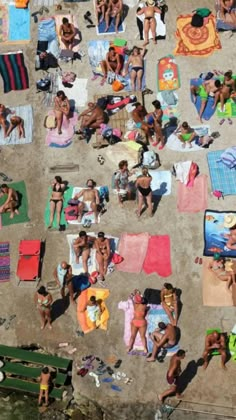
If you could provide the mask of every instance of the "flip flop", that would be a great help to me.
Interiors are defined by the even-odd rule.
[[[91,79],[91,81],[95,81],[99,76],[99,75],[94,74]]]
[[[196,257],[194,261],[196,265],[198,262],[199,264],[199,257]]]
[[[224,117],[222,120],[221,118],[221,122],[220,120],[219,125],[223,125],[225,121]]]
[[[199,257],[199,264],[202,265],[202,261],[203,262],[201,257],[200,259]]]
[[[114,373],[114,372],[108,365],[107,370],[107,371],[109,375],[113,375]]]
[[[105,377],[107,378],[102,379],[102,382],[106,383],[110,383],[114,381],[114,379],[110,377]]]
[[[233,123],[233,122],[231,118],[227,118],[229,124],[232,125]]]
[[[111,387],[112,390],[116,391],[121,392],[122,390],[119,386],[112,384]]]
[[[114,365],[114,368],[117,369],[119,368],[122,362],[121,358],[120,360],[119,358]]]

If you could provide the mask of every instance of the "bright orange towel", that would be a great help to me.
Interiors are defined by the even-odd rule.
[[[101,305],[102,311],[100,322],[98,328],[105,330],[107,330],[107,324],[109,317],[109,313],[104,301],[109,295],[109,289],[103,289],[89,288],[83,291],[82,291],[78,298],[77,307],[77,318],[81,328],[84,333],[88,333],[95,329],[94,325],[88,317],[86,307],[87,303],[91,296],[95,296],[96,300],[100,300],[102,301]]]
[[[29,1],[30,0],[15,0],[15,7],[18,8],[27,8]]]

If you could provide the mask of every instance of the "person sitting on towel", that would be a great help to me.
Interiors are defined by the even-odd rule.
[[[125,66],[125,68],[123,74],[124,78],[128,73],[130,65],[131,67],[130,74],[131,84],[131,88],[134,92],[136,89],[136,81],[137,83],[137,90],[141,91],[142,89],[142,80],[144,72],[144,56],[146,52],[146,48],[140,48],[136,46],[134,46],[127,62]]]
[[[87,188],[82,189],[79,193],[74,196],[73,199],[76,200],[82,199],[83,200],[79,202],[78,207],[78,222],[80,223],[82,219],[83,213],[85,211],[90,211],[94,212],[95,223],[98,223],[98,206],[100,202],[99,194],[97,189],[95,188],[96,184],[95,180],[89,179],[88,179],[86,183]]]
[[[103,281],[105,280],[105,276],[107,272],[108,264],[111,252],[110,247],[110,243],[108,238],[106,238],[104,232],[98,232],[98,236],[94,242],[94,246],[96,250],[96,258],[99,268],[99,272],[100,280]]]
[[[225,103],[230,97],[233,91],[234,92],[236,89],[236,82],[234,78],[233,79],[233,74],[232,70],[228,70],[228,71],[224,73],[224,78],[222,86],[220,90],[216,92],[215,96],[217,102],[220,101],[221,107],[220,111],[223,112],[225,112]]]
[[[96,0],[95,3],[95,7],[96,15],[97,25],[98,25],[104,21],[105,17],[105,13],[107,6],[107,0]],[[101,15],[100,21],[99,19],[99,15]]]
[[[235,0],[220,0],[220,16],[223,21],[224,22],[230,25],[232,25],[236,26],[236,9]]]
[[[102,310],[101,304],[101,300],[96,300],[96,297],[92,295],[87,303],[87,304],[86,308],[88,317],[93,324],[93,327],[96,328],[99,326],[99,322],[101,318]]]
[[[107,9],[105,15],[105,21],[106,23],[105,32],[107,32],[109,28],[111,19],[112,20],[115,19],[115,32],[118,33],[118,28],[120,23],[122,10],[123,8],[123,4],[122,0],[108,0]]]
[[[177,136],[181,143],[183,148],[187,147],[192,148],[192,144],[191,143],[194,139],[196,137],[196,133],[195,132],[189,125],[186,121],[179,126],[175,132],[178,133],[180,130],[180,134],[177,134]]]
[[[21,138],[25,138],[24,121],[21,117],[15,115],[10,118],[10,124],[6,135],[9,136],[14,129],[17,128],[19,140]]]
[[[116,75],[120,74],[121,68],[122,70],[122,63],[120,55],[116,52],[114,47],[110,47],[106,55],[106,59],[101,61],[101,67],[103,74],[103,78],[100,84],[103,86],[107,78],[107,75],[109,71],[116,74]]]
[[[65,45],[66,49],[70,49],[72,50],[74,40],[76,33],[74,25],[71,22],[70,24],[68,19],[64,17],[62,20],[62,23],[59,30],[59,34],[64,45]]]
[[[227,286],[229,289],[231,285],[235,280],[235,276],[234,272],[227,271],[226,267],[226,263],[223,257],[218,253],[214,253],[212,260],[209,263],[208,267],[214,274],[219,280],[227,282]]]
[[[67,119],[68,121],[69,117],[70,109],[70,105],[69,101],[64,92],[64,91],[58,91],[57,93],[54,102],[54,111],[56,119],[58,134],[62,134],[62,129],[63,117],[64,115]]]
[[[209,96],[214,97],[214,103],[212,107],[213,110],[216,106],[219,99],[219,97],[215,94],[220,91],[222,85],[220,81],[221,80],[210,79],[212,80],[204,81],[201,85],[197,86],[192,85],[190,88],[194,103],[196,103],[197,97],[198,96],[200,97],[201,103],[199,114],[200,121],[202,124],[202,116],[206,106],[208,99]]]
[[[157,146],[160,142],[159,150],[163,149],[165,145],[165,140],[162,131],[162,126],[163,110],[162,110],[160,101],[156,100],[155,99],[152,103],[153,107],[154,107],[154,111],[148,114],[148,117],[144,119],[151,124],[153,124],[153,128],[156,135],[156,141],[152,142],[152,146]]]
[[[94,244],[95,238],[87,235],[88,234],[84,231],[80,231],[79,233],[79,237],[73,241],[73,249],[75,253],[76,257],[76,264],[79,264],[79,257],[82,256],[82,260],[84,273],[88,274],[88,260],[90,256],[90,251]]]
[[[144,14],[145,18],[144,19],[144,42],[143,46],[145,47],[149,42],[149,30],[151,30],[153,40],[154,44],[157,44],[156,37],[156,24],[155,13],[161,13],[161,10],[157,7],[155,5],[155,1],[153,0],[147,0],[146,2],[146,6],[140,9],[136,14],[140,15]]]
[[[7,184],[2,184],[1,188],[0,189],[0,197],[7,195],[7,197],[5,201],[0,207],[0,214],[3,213],[10,212],[10,217],[12,220],[15,214],[19,215],[18,206],[19,208],[19,197],[17,191],[16,191],[12,188],[7,186]]]
[[[8,114],[13,114],[14,112],[9,109],[4,106],[6,105],[0,104],[0,127],[2,127],[3,131],[4,138],[5,138],[9,135],[7,133],[8,129],[8,125],[7,118],[6,120]]]
[[[176,327],[171,324],[166,324],[163,322],[158,323],[159,328],[155,329],[150,335],[151,340],[152,338],[153,344],[153,348],[151,356],[147,357],[146,361],[149,362],[155,362],[158,353],[162,348],[165,349],[171,348],[175,346],[177,342],[177,331]]]
[[[144,106],[138,102],[134,104],[135,108],[132,112],[131,114],[134,121],[136,125],[136,128],[143,130],[145,134],[148,138],[149,143],[151,144],[153,140],[152,139],[152,133],[151,129],[153,129],[153,119],[152,119],[150,124],[148,121],[145,121],[145,118],[148,114]]]
[[[207,335],[205,339],[205,348],[202,356],[204,361],[203,368],[206,369],[209,363],[209,356],[211,355],[212,351],[217,350],[221,355],[221,365],[223,369],[226,369],[225,363],[226,363],[227,356],[226,351],[226,340],[224,334],[217,332],[218,331],[213,331],[212,333]]]
[[[175,326],[177,325],[178,317],[178,300],[176,292],[172,284],[168,283],[164,283],[163,287],[161,291],[161,303],[163,308],[168,316],[170,320],[172,325]]]
[[[84,130],[87,129],[99,129],[101,124],[105,123],[106,119],[106,115],[103,109],[99,107],[96,103],[89,102],[88,104],[88,108],[79,115],[78,120],[82,119],[81,122],[80,130],[75,133],[84,135]]]

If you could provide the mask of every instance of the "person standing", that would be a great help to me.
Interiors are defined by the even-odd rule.
[[[101,278],[102,282],[103,281],[105,280],[105,276],[107,273],[107,269],[110,256],[111,252],[110,247],[110,243],[108,238],[106,238],[104,232],[98,232],[98,237],[95,239],[94,246],[96,250],[96,260],[98,264],[99,268],[99,274]]]
[[[48,406],[49,402],[49,387],[51,376],[48,367],[44,367],[41,372],[40,379],[40,391],[38,401],[38,406],[41,406],[43,395],[45,398],[45,403],[46,407]]]
[[[38,309],[41,319],[41,327],[42,331],[45,327],[46,323],[48,323],[48,328],[52,330],[51,321],[51,307],[53,300],[52,295],[48,292],[44,286],[41,286],[35,294],[34,297],[34,301]]]
[[[66,287],[67,287],[69,294],[71,303],[75,303],[74,298],[74,290],[72,280],[72,267],[66,261],[62,261],[62,262],[58,264],[53,273],[54,278],[60,288],[62,298],[64,301],[65,295],[65,291]]]
[[[138,176],[135,185],[137,189],[138,195],[138,208],[136,213],[139,218],[140,216],[142,211],[143,205],[146,201],[148,208],[149,216],[151,217],[153,216],[152,201],[152,193],[151,184],[152,178],[148,171],[148,167],[143,167],[142,170],[142,174]]]
[[[181,396],[178,391],[179,381],[179,377],[181,373],[181,362],[185,357],[185,351],[181,349],[178,352],[171,357],[170,362],[169,368],[167,372],[166,378],[168,383],[171,387],[158,395],[158,398],[161,403],[163,403],[163,400],[168,396],[175,394],[177,398],[180,398]]]

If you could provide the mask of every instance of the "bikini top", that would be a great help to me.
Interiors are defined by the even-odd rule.
[[[62,188],[61,184],[59,184],[57,183],[53,185],[52,191],[55,192],[63,192],[63,188]],[[57,190],[57,185],[59,185],[59,187]]]
[[[50,299],[46,298],[43,300],[42,300],[38,298],[38,300],[37,300],[39,305],[42,306],[47,306],[49,302],[49,300]]]

